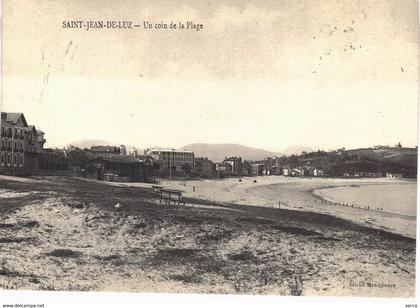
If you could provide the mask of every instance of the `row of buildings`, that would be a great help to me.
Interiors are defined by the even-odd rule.
[[[1,129],[0,160],[0,174],[7,174],[22,175],[31,174],[38,169],[38,162],[39,154],[43,152],[43,148],[46,141],[44,137],[44,132],[36,129],[34,125],[28,125],[23,113],[11,113],[1,112],[1,119],[0,123]]]
[[[221,163],[216,164],[215,170],[218,175],[235,176],[250,176],[273,175],[296,176],[323,176],[324,172],[322,169],[309,166],[301,167],[292,167],[288,165],[282,165],[277,162],[252,162],[244,161],[239,157],[228,157]]]
[[[204,160],[201,165],[199,159],[196,160],[192,151],[158,150],[148,150],[143,154],[138,154],[137,151],[128,156],[124,145],[118,147],[112,146],[92,146],[88,151],[92,153],[94,157],[87,161],[82,171],[82,175],[90,178],[95,178],[100,180],[117,181],[145,181],[149,178],[155,176],[180,176],[199,170],[205,172],[207,167]]]
[[[375,178],[384,177],[396,179],[400,179],[404,177],[403,176],[401,173],[397,172],[359,172],[355,171],[357,172],[346,172],[342,175],[345,177],[360,178],[358,177],[369,178]]]
[[[298,176],[323,176],[324,173],[322,169],[310,167],[299,167],[293,168],[289,166],[284,166],[277,163],[255,163],[243,160],[241,157],[226,157],[221,163],[216,163],[205,157],[195,157],[194,152],[190,151],[183,151],[171,149],[146,150],[143,155],[135,151],[127,155],[124,146],[115,147],[113,146],[93,146],[88,150],[95,154],[95,158],[89,161],[85,171],[89,177],[108,180],[112,179],[121,181],[136,180],[141,180],[151,175],[159,177],[172,177],[190,175],[195,175],[203,177],[246,176],[273,175]]]
[[[43,170],[61,171],[101,180],[128,181],[146,181],[149,176],[164,177],[174,177],[188,175],[206,177],[275,175],[320,177],[325,175],[324,170],[312,165],[325,166],[320,163],[314,164],[310,161],[303,159],[299,160],[294,157],[275,157],[256,162],[251,162],[235,156],[227,157],[222,161],[216,163],[205,157],[195,157],[194,152],[171,149],[149,149],[140,154],[134,149],[129,151],[124,145],[116,146],[93,146],[89,149],[81,149],[74,147],[66,149],[44,149],[45,141],[44,133],[33,125],[28,124],[23,113],[15,113],[1,112],[0,174],[23,175],[35,174]],[[379,177],[402,178],[402,171],[397,168],[382,168],[377,170],[382,172],[359,172],[353,170],[375,170],[375,168],[359,167],[347,167],[347,162],[340,158],[338,168],[334,169],[334,175],[348,177]],[[337,150],[338,156],[347,155],[344,149]],[[323,158],[327,153],[319,151],[313,153]],[[395,147],[401,150],[403,146],[399,144]]]
[[[321,177],[325,175],[323,169],[311,166],[297,167],[292,167],[287,165],[283,166],[277,163],[272,165],[268,165],[260,163],[255,163],[257,164],[252,164],[252,175],[276,175],[291,176],[295,177],[300,176]]]
[[[206,177],[217,176],[277,175],[294,176],[323,176],[323,171],[315,168],[293,168],[289,166],[282,166],[277,163],[255,163],[244,160],[240,157],[226,157],[222,162],[216,163],[205,157],[195,157],[194,152],[169,149],[159,149],[147,150],[142,154],[134,152],[129,155],[125,146],[93,146],[87,150],[82,150],[86,160],[76,162],[77,166],[68,167],[77,170],[77,174],[84,176],[101,180],[130,181],[143,181],[151,174],[159,176],[182,176],[188,174],[193,174]],[[58,150],[44,149],[45,140],[43,132],[28,124],[23,113],[11,113],[1,112],[0,174],[24,175],[36,173],[41,168],[66,168],[66,164],[60,165],[61,160],[68,157],[63,149],[63,156],[55,155]]]
[[[290,165],[276,158],[271,158],[258,162],[252,162],[244,160],[240,157],[227,157],[221,162],[215,163],[206,157],[195,157],[194,152],[169,149],[149,149],[140,154],[135,150],[129,154],[125,146],[93,146],[89,149],[77,149],[83,152],[84,159],[76,162],[71,162],[71,166],[61,163],[66,156],[66,150],[44,149],[45,140],[44,133],[33,125],[28,124],[23,113],[13,113],[1,112],[0,174],[28,175],[36,173],[38,169],[65,168],[77,170],[77,174],[102,180],[141,181],[146,179],[148,175],[163,176],[173,176],[196,175],[204,177],[221,176],[247,176],[270,175],[321,177],[325,175],[323,169],[308,165],[302,166]],[[402,178],[401,173],[352,172],[343,174],[344,177],[379,177]],[[63,151],[63,156],[57,155],[56,151]]]

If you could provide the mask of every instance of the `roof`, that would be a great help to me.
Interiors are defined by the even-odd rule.
[[[91,146],[90,150],[93,152],[111,152],[118,151],[119,148],[115,146],[110,146],[106,145],[108,146]]]
[[[32,131],[36,132],[36,129],[34,125],[30,125],[26,127],[27,132],[28,131]]]
[[[136,164],[141,164],[142,162],[133,157],[127,156],[123,156],[116,154],[99,154],[94,158],[88,161],[91,162],[97,160],[111,162],[115,163],[128,164],[133,164],[138,163]]]
[[[6,113],[6,121],[11,124],[17,124],[17,121],[22,117],[23,122],[26,127],[27,125],[26,120],[23,114],[24,113]]]
[[[217,163],[217,165],[228,166],[232,166],[232,164],[226,162],[226,161],[222,161],[224,162]]]
[[[166,149],[153,149],[149,152],[155,153],[160,152],[158,153],[162,152],[179,153],[189,153],[193,154],[194,153],[193,151],[185,150]]]
[[[226,161],[233,161],[242,162],[242,158],[240,157],[227,157],[223,160]]]
[[[206,161],[213,162],[210,160],[206,157],[205,158],[201,157],[197,157],[196,156],[195,161]]]

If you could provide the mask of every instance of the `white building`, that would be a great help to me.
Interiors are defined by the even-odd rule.
[[[178,171],[182,171],[184,166],[189,165],[192,172],[194,169],[194,152],[190,151],[167,150],[163,150],[159,149],[160,150],[152,150],[147,154],[151,154],[163,163],[162,168],[173,169]]]
[[[316,167],[313,171],[313,176],[323,176],[324,174],[323,170],[321,169],[316,169]]]

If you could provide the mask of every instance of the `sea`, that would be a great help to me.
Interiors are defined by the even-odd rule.
[[[415,182],[411,183],[397,184],[383,184],[361,185],[362,186],[354,185],[339,187],[318,189],[314,192],[325,199],[336,202],[343,203],[354,204],[355,206],[368,207],[373,210],[381,209],[381,211],[391,213],[416,217],[417,186]]]

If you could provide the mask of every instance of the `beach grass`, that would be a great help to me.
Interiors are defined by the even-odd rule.
[[[366,226],[325,214],[285,209],[215,203],[209,200],[186,198],[186,206],[164,205],[159,203],[157,196],[150,189],[130,186],[120,187],[75,178],[47,177],[31,182],[0,179],[0,188],[9,190],[8,198],[1,198],[1,216],[0,239],[11,239],[3,242],[0,257],[7,269],[0,273],[0,286],[16,286],[20,289],[43,290],[75,290],[153,292],[234,293],[292,295],[400,296],[405,297],[414,295],[415,268],[415,239]],[[371,288],[354,286],[357,282],[394,283],[396,288]],[[21,273],[11,285],[9,273]],[[18,194],[29,191],[37,191],[32,194]]]

